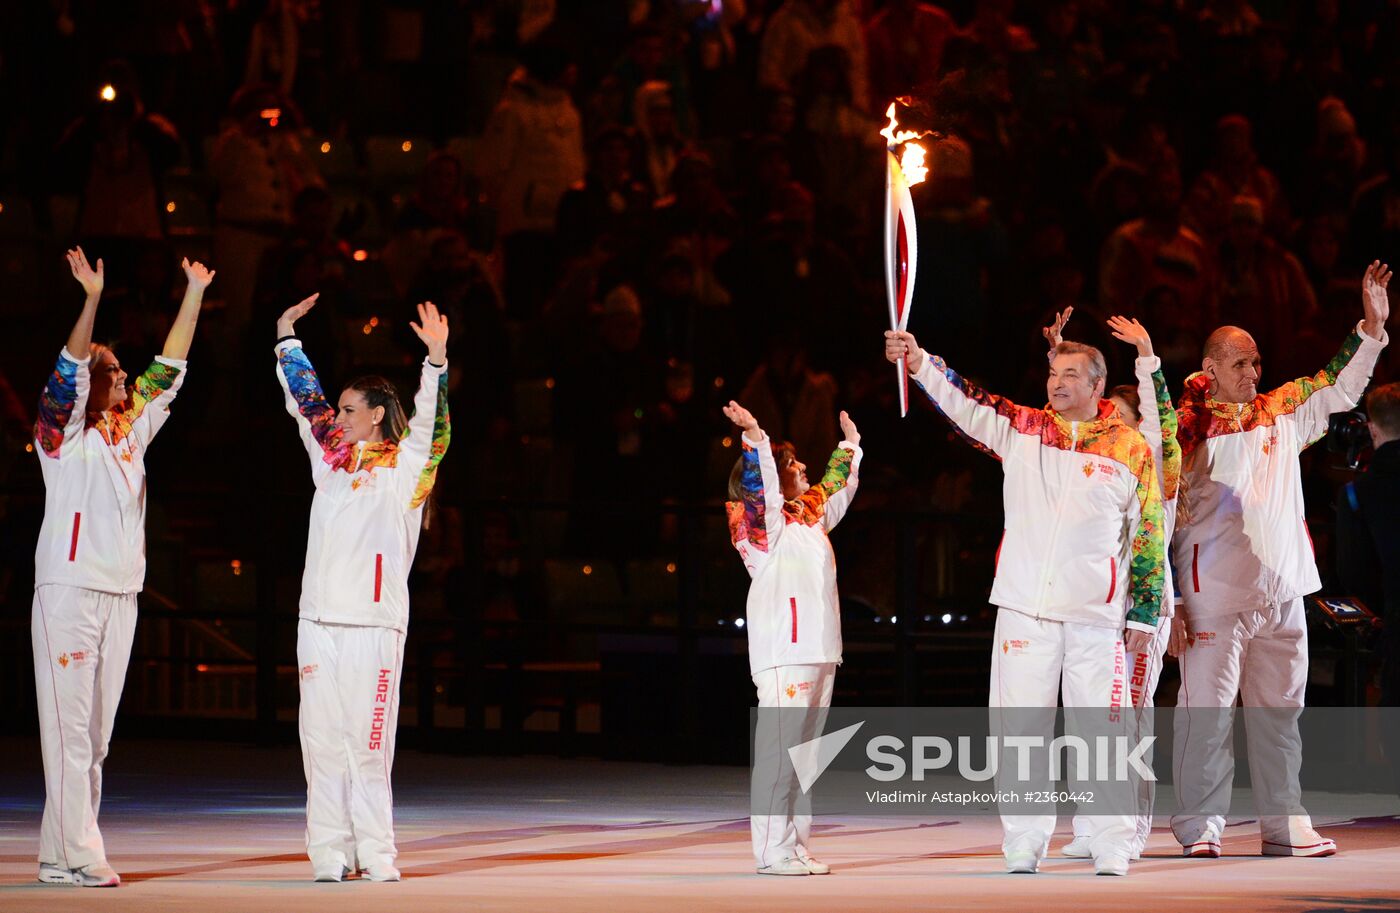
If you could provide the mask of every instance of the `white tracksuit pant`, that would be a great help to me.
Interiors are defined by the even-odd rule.
[[[404,635],[390,628],[324,624],[301,618],[298,625],[297,651],[300,686],[299,729],[307,787],[307,852],[315,872],[340,872],[342,867],[353,870],[393,864],[397,854],[393,832],[391,775],[399,704]]]
[[[768,815],[751,815],[751,834],[756,864],[761,868],[807,852],[812,820],[810,813],[800,813],[808,802],[788,761],[786,749],[820,735],[833,690],[836,663],[808,665],[783,665],[760,671],[752,676],[757,692],[759,708],[809,708],[814,712],[804,715],[798,732],[782,732],[779,725],[792,719],[787,713],[759,723],[754,758],[778,759],[782,762],[781,771],[771,770],[761,763],[756,764],[752,775],[755,793],[766,793],[771,796]]]
[[[35,588],[31,629],[46,796],[40,835],[39,861],[72,869],[106,861],[105,850],[97,820],[101,798],[102,770],[129,661],[137,618],[137,596],[133,593],[121,595],[49,583]]]
[[[1126,712],[1127,696],[1124,646],[1119,629],[1038,619],[1014,610],[999,607],[996,621],[988,706],[995,708],[1055,708],[1062,691],[1065,708],[1110,708],[1118,705]],[[1056,822],[1056,814],[1018,814],[1003,812],[1004,854],[1031,852],[1044,859]],[[1135,830],[1132,814],[1096,814],[1085,818],[1093,857],[1130,852]],[[993,735],[1041,735],[1048,745],[1052,737],[1053,714],[1046,714],[1044,732],[992,732]],[[1015,717],[999,716],[998,726],[1018,721]],[[1067,725],[1073,726],[1073,714],[1067,712]]]
[[[1311,821],[1302,808],[1299,778],[1302,756],[1296,715],[1304,705],[1308,665],[1307,632],[1302,597],[1278,605],[1234,614],[1199,617],[1188,613],[1190,644],[1178,658],[1182,679],[1175,722],[1174,771],[1180,809],[1199,813],[1173,816],[1171,824],[1178,841],[1185,845],[1198,841],[1208,826],[1214,826],[1217,839],[1223,832],[1234,777],[1233,710],[1237,694],[1245,708],[1284,708],[1284,712],[1252,714],[1246,724],[1251,780],[1256,797],[1272,810],[1289,810],[1292,814],[1260,814],[1260,830],[1264,841],[1299,846],[1299,831],[1311,828]]]
[[[1171,629],[1171,618],[1165,618],[1160,621],[1156,632],[1145,651],[1126,651],[1128,687],[1135,713],[1133,739],[1137,741],[1154,734],[1152,726],[1155,690],[1159,682]],[[1140,780],[1136,782],[1137,799],[1136,832],[1133,847],[1134,856],[1144,851],[1151,832],[1156,786],[1156,780]],[[1091,832],[1089,816],[1076,814],[1073,819],[1073,833],[1076,838],[1089,836]],[[1144,754],[1144,763],[1151,767],[1153,755],[1150,750]]]

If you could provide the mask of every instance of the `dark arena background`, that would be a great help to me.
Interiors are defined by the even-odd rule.
[[[1107,316],[1136,316],[1150,331],[1175,396],[1217,325],[1248,328],[1262,351],[1261,391],[1320,370],[1361,317],[1362,273],[1373,260],[1400,262],[1400,4],[1383,0],[619,0],[33,0],[0,5],[0,687],[0,910],[458,910],[1109,909],[1400,910],[1400,822],[1388,813],[1314,816],[1341,851],[1327,860],[1263,858],[1247,799],[1229,823],[1220,860],[1186,860],[1162,816],[1129,879],[1102,879],[1059,855],[1067,814],[1038,879],[1006,877],[996,816],[817,817],[815,843],[835,878],[758,878],[749,841],[747,575],[731,544],[723,503],[740,436],[719,407],[737,399],[820,476],[846,409],[862,431],[861,493],[831,540],[838,559],[844,650],[833,705],[985,707],[995,609],[987,600],[1003,529],[1001,466],[962,442],[916,387],[901,420],[893,367],[885,359],[885,108],[898,97],[901,126],[927,132],[929,179],[911,189],[920,235],[909,331],[966,377],[1032,408],[1045,403],[1045,326],[1072,305],[1066,335],[1105,352],[1110,386],[1133,382],[1134,351],[1108,334]],[[315,291],[320,302],[296,327],[331,396],[356,375],[384,374],[410,399],[424,350],[408,324],[428,299],[448,314],[452,433],[412,567],[393,793],[402,883],[313,884],[304,848],[306,788],[298,742],[297,618],[313,485],[274,371],[277,316]],[[39,396],[84,302],[63,255],[76,244],[106,271],[93,339],[110,343],[134,377],[160,352],[185,288],[182,257],[213,268],[183,387],[147,460],[146,575],[133,651],[102,784],[101,826],[120,889],[88,892],[34,881],[45,793],[30,626],[44,487],[34,433]],[[1336,512],[1372,455],[1362,416],[1301,454],[1306,514],[1326,594],[1356,597],[1380,619],[1400,595],[1348,577]],[[1309,605],[1308,706],[1364,707],[1382,702],[1380,624],[1346,624]],[[1382,352],[1370,388],[1400,379],[1400,345]],[[1168,659],[1156,700],[1176,704],[1178,667]]]

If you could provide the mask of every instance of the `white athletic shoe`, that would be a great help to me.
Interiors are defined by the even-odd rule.
[[[811,870],[799,857],[788,857],[778,862],[762,867],[757,868],[756,873],[766,875],[797,876],[804,876],[812,874]]]
[[[1129,868],[1129,854],[1122,852],[1113,852],[1095,858],[1094,862],[1096,875],[1102,875],[1123,876],[1128,874]]]
[[[804,850],[799,848],[796,856],[807,868],[810,874],[815,875],[823,875],[828,874],[832,871],[829,865],[813,857]]]
[[[342,882],[350,873],[350,868],[342,866],[338,869],[324,870],[315,872],[314,877],[314,882]]]
[[[74,876],[68,868],[54,864],[46,863],[39,863],[38,881],[47,884],[60,884],[69,885],[76,884]]]
[[[56,864],[40,863],[38,881],[47,884],[75,885],[85,887],[118,887],[121,883],[120,877],[105,861],[74,869],[69,869]]]
[[[370,881],[375,882],[397,882],[401,880],[401,873],[396,867],[387,864],[368,867],[362,870],[362,875]]]
[[[1060,851],[1062,856],[1073,858],[1088,858],[1092,856],[1090,848],[1090,842],[1091,838],[1087,836],[1075,836],[1070,843],[1066,844]]]
[[[1184,857],[1193,858],[1218,858],[1221,854],[1221,835],[1212,824],[1208,826],[1194,842],[1182,844]]]
[[[1275,841],[1263,838],[1262,845],[1262,854],[1270,856],[1322,857],[1334,855],[1337,851],[1337,846],[1334,840],[1322,836],[1310,827],[1298,831],[1289,842]]]
[[[1006,871],[1011,874],[1034,874],[1038,872],[1039,858],[1035,853],[1029,852],[1010,853],[1005,855]]]

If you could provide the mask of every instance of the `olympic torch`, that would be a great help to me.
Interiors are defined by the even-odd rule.
[[[887,170],[884,242],[887,297],[892,330],[906,330],[911,309],[917,264],[917,233],[915,216],[910,188],[924,180],[927,174],[924,147],[913,141],[927,134],[909,130],[899,131],[895,115],[896,103],[892,101],[886,112],[890,123],[880,132],[887,140]],[[908,410],[908,377],[905,359],[901,358],[897,366],[900,414],[906,417]]]

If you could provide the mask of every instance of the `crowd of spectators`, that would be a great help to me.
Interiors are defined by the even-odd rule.
[[[1322,367],[1358,316],[1361,268],[1373,258],[1400,260],[1400,3],[1384,0],[952,0],[941,6],[915,0],[165,0],[15,3],[0,14],[0,266],[40,278],[0,288],[4,308],[35,315],[34,331],[7,336],[1,390],[9,434],[23,438],[18,404],[31,401],[78,297],[55,277],[59,247],[77,241],[109,265],[102,329],[138,354],[153,346],[173,310],[173,263],[196,254],[218,270],[190,381],[203,484],[236,484],[253,453],[289,456],[268,485],[295,485],[302,471],[270,372],[275,314],[315,290],[322,303],[305,327],[309,355],[334,380],[371,368],[408,381],[416,351],[405,331],[417,300],[432,299],[451,316],[455,442],[443,469],[444,510],[487,496],[610,504],[718,499],[735,449],[717,405],[736,397],[816,467],[837,439],[836,411],[845,407],[862,424],[868,453],[862,503],[997,508],[997,482],[927,417],[898,422],[893,373],[882,359],[884,110],[896,96],[913,127],[931,130],[929,180],[915,188],[921,258],[910,330],[964,374],[1030,404],[1044,395],[1041,328],[1060,307],[1076,307],[1067,335],[1104,348],[1116,383],[1130,379],[1131,354],[1108,338],[1102,319],[1118,312],[1144,320],[1176,387],[1198,364],[1203,336],[1222,322],[1243,325],[1261,342],[1266,387]],[[559,529],[559,550],[646,552],[674,532],[616,507]],[[485,540],[501,553],[538,530],[491,517]],[[1398,364],[1386,355],[1377,376],[1393,380]]]

